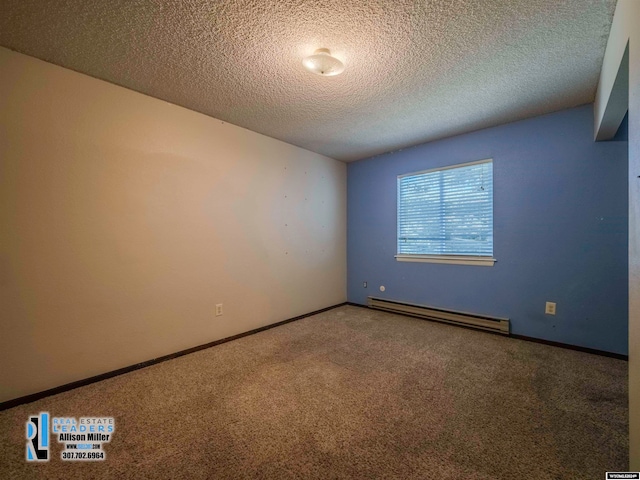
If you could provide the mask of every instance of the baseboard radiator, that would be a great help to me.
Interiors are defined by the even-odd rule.
[[[381,299],[373,297],[368,297],[368,306],[374,309],[414,316],[431,320],[442,322],[485,330],[508,335],[510,331],[510,323],[509,319],[492,317],[442,309],[390,300]]]

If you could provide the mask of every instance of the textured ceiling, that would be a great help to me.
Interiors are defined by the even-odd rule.
[[[232,1],[180,0],[0,0],[0,45],[156,97],[337,159],[351,161],[431,140],[583,104],[593,101],[616,0],[240,0]],[[345,63],[345,73],[335,77],[320,77],[303,69],[301,60],[323,46]]]

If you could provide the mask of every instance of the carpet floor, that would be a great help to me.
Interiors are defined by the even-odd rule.
[[[606,471],[628,470],[627,362],[352,306],[343,306],[333,310],[104,381],[0,412],[0,479],[77,478],[160,479],[289,478],[322,479],[353,478],[444,479],[603,479]],[[103,448],[108,456],[104,462],[64,462],[60,460],[61,444],[52,436],[51,461],[41,464],[25,463],[25,423],[28,415],[48,411],[52,417],[111,416],[116,419],[113,440]]]

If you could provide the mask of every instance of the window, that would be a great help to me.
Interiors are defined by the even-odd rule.
[[[398,176],[398,210],[397,237],[398,241],[396,260],[401,261],[421,261],[441,263],[454,263],[492,266],[495,261],[493,257],[493,175],[492,159]]]

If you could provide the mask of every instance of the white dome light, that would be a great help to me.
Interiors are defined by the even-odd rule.
[[[313,73],[324,76],[333,76],[342,73],[344,69],[344,64],[339,60],[331,55],[329,49],[322,48],[316,50],[313,55],[307,57],[303,60],[303,64],[307,70]]]

